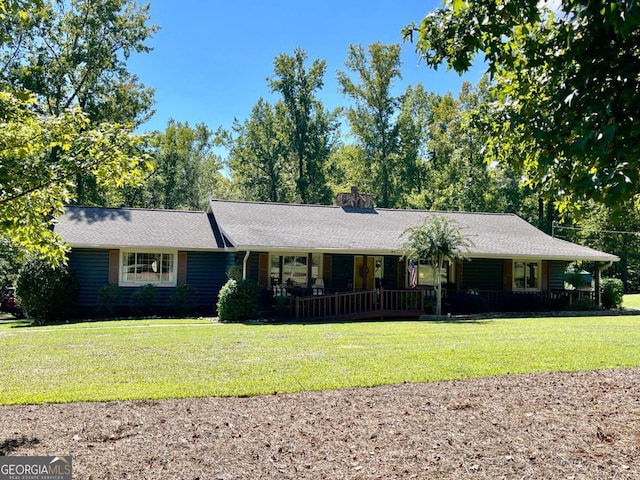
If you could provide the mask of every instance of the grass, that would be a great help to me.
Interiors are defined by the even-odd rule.
[[[467,322],[426,322],[404,321],[316,324],[270,325],[216,324],[203,320],[149,320],[101,322],[35,327],[17,323],[0,325],[1,377],[0,404],[12,404],[266,394],[379,385],[406,382],[420,382],[533,372],[589,370],[640,366],[640,316],[498,319]]]
[[[622,306],[625,308],[635,309],[639,309],[640,311],[640,294],[625,294],[623,297],[623,301]]]

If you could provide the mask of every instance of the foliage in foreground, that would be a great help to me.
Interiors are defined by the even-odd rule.
[[[424,17],[419,26],[411,25],[405,29],[406,36],[416,36],[416,48],[429,66],[436,67],[444,63],[461,74],[471,67],[478,53],[482,53],[488,70],[495,82],[494,94],[496,101],[486,107],[480,117],[489,134],[487,143],[488,151],[496,158],[521,169],[530,183],[563,209],[591,198],[615,208],[639,196],[640,148],[638,143],[640,108],[637,98],[640,75],[640,64],[637,60],[640,37],[640,2],[625,0],[598,1],[566,0],[555,3],[532,0],[489,0],[481,2],[446,0],[443,7]]]
[[[96,203],[106,201],[96,191],[102,192],[140,183],[150,168],[146,155],[140,150],[143,140],[135,132],[134,121],[143,119],[151,104],[151,92],[143,87],[126,69],[126,60],[132,51],[147,51],[144,42],[156,29],[147,25],[149,7],[140,7],[132,0],[101,2],[86,0],[46,2],[27,0],[18,2],[0,2],[0,127],[0,243],[9,242],[11,249],[22,256],[25,252],[45,258],[55,266],[64,261],[65,247],[52,228],[54,218],[62,214],[64,204],[77,200],[84,203]]]
[[[98,293],[97,310],[97,314],[101,317],[108,318],[112,318],[116,316],[118,307],[123,297],[124,293],[122,287],[115,284],[109,284],[101,286]]]
[[[177,286],[169,296],[169,303],[172,314],[178,317],[188,317],[193,315],[196,311],[196,303],[194,298],[195,290],[193,286],[188,284],[182,284]]]

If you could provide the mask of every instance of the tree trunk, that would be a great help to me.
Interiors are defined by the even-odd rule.
[[[441,315],[442,296],[441,293],[442,292],[441,285],[441,266],[442,262],[438,261],[435,265],[434,272],[434,288],[436,295],[436,302],[435,315]]]

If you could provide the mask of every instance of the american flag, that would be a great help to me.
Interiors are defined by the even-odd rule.
[[[417,285],[417,269],[415,263],[413,259],[412,258],[409,262],[408,268],[410,279],[410,286],[414,289]]]

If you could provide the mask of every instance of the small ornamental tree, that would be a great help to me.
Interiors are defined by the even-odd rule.
[[[463,235],[457,223],[444,216],[435,215],[425,220],[422,224],[405,229],[401,235],[407,239],[402,247],[404,258],[422,260],[433,266],[434,278],[434,288],[436,295],[436,307],[435,314],[440,316],[442,307],[441,280],[445,261],[453,261],[466,258],[464,253],[473,243]]]

